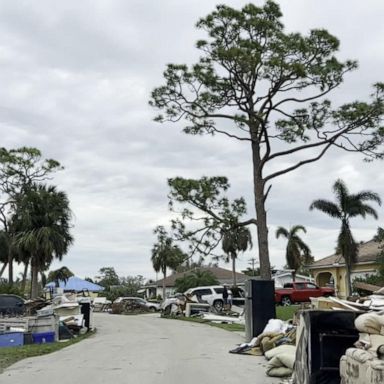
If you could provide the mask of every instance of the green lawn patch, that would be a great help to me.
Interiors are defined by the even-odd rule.
[[[18,347],[12,347],[0,348],[0,374],[6,368],[20,360],[30,357],[38,356],[54,352],[79,342],[93,335],[96,332],[88,332],[87,334],[77,337],[66,342],[58,342],[52,343],[36,344],[26,345]]]
[[[289,306],[276,306],[276,318],[285,321],[293,319],[293,317],[297,310],[300,309],[300,305],[291,305]]]

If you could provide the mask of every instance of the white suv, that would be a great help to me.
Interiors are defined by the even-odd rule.
[[[209,286],[190,288],[183,294],[187,295],[196,296],[199,300],[204,301],[213,306],[218,310],[222,310],[224,303],[222,293],[223,295],[224,286]],[[232,300],[233,304],[243,306],[245,301],[244,296],[244,292],[242,288],[237,287],[238,293],[233,295]]]

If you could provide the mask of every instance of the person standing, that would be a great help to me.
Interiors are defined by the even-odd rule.
[[[224,285],[222,296],[223,298],[224,305],[227,305],[228,301],[228,291],[226,286]]]
[[[227,302],[229,306],[229,309],[231,309],[232,305],[232,301],[233,295],[231,290],[228,290],[228,295]]]

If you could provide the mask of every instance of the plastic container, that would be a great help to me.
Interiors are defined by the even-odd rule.
[[[28,332],[24,333],[24,345],[28,345],[33,344],[33,342],[32,333]]]
[[[33,341],[34,344],[49,343],[51,343],[55,341],[55,332],[44,332],[42,333],[32,333],[32,337]]]
[[[0,334],[0,347],[5,347],[22,346],[24,343],[24,334],[21,332],[11,332],[13,333],[8,333]]]

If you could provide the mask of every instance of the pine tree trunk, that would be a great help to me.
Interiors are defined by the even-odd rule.
[[[253,172],[254,192],[257,226],[258,247],[260,266],[260,275],[262,279],[271,280],[271,275],[268,244],[268,236],[267,217],[265,207],[264,181],[262,177],[261,162],[258,142],[252,142],[253,166]]]
[[[231,257],[232,259],[232,266],[233,282],[233,286],[235,287],[237,286],[236,273],[236,253],[232,253]]]

